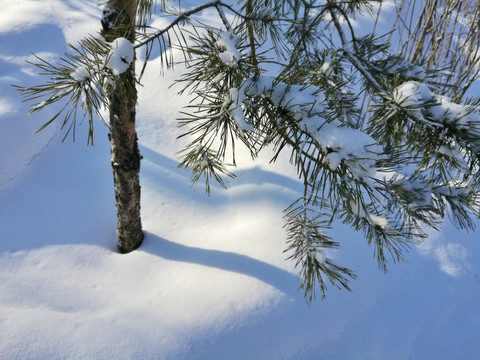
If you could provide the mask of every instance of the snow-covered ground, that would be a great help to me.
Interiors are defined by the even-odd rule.
[[[326,300],[305,305],[291,262],[286,261],[282,211],[302,191],[287,158],[272,165],[267,155],[253,163],[246,152],[240,152],[237,179],[228,182],[229,190],[214,187],[208,198],[201,187],[191,189],[188,172],[177,169],[177,153],[182,147],[175,118],[187,98],[178,96],[176,88],[168,88],[176,74],[169,72],[161,78],[159,61],[151,61],[139,92],[138,129],[142,161],[142,216],[147,238],[139,250],[124,256],[115,251],[115,209],[107,130],[98,122],[94,147],[86,147],[87,124],[80,127],[75,142],[60,143],[63,136],[58,123],[35,135],[33,131],[48,119],[48,111],[26,119],[27,108],[10,84],[30,85],[41,81],[26,62],[32,51],[52,60],[66,51],[66,44],[98,30],[101,10],[90,0],[0,0],[0,197],[0,359],[393,359],[476,359],[480,351],[480,244],[477,234],[457,231],[450,224],[406,255],[407,263],[391,264],[387,275],[378,270],[372,250],[363,240],[362,235],[342,226],[335,227],[334,237],[342,242],[342,249],[334,254],[335,259],[356,271],[359,279],[351,284],[353,293],[329,289]]]

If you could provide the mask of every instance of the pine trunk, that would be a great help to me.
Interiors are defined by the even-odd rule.
[[[134,60],[129,70],[120,75],[119,79],[116,83],[115,89],[110,95],[110,135],[117,215],[117,226],[118,248],[121,253],[127,253],[136,249],[142,244],[143,234],[140,213],[140,184],[139,177],[141,156],[138,147],[135,123],[137,95],[135,79]],[[110,11],[111,29],[104,24],[104,35],[108,41],[112,41],[116,38],[123,37],[133,42],[134,38],[135,4],[136,0],[110,0],[108,6]]]

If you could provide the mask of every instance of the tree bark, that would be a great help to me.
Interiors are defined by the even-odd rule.
[[[132,61],[130,68],[125,72],[121,74],[115,84],[115,88],[109,96],[110,106],[109,110],[111,151],[117,214],[117,226],[118,248],[121,253],[128,253],[138,248],[143,240],[143,234],[140,213],[140,184],[139,177],[141,156],[138,147],[135,122],[137,94],[135,76],[135,61]],[[135,24],[136,0],[109,0],[102,22],[105,39],[111,41],[119,37],[124,37],[133,43],[135,38],[134,28]]]

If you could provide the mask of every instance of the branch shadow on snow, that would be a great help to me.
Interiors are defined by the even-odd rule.
[[[164,259],[174,261],[191,263],[245,275],[259,280],[272,286],[287,295],[296,296],[297,293],[298,281],[297,277],[288,271],[262,261],[243,255],[235,253],[211,249],[205,249],[187,246],[164,239],[154,234],[146,232],[144,242],[138,250],[152,254]]]
[[[267,171],[256,165],[255,167],[247,169],[232,169],[236,176],[232,179],[224,177],[227,188],[233,188],[242,185],[250,184],[252,185],[275,184],[299,192],[299,194],[303,191],[301,182],[299,181],[272,171]],[[153,164],[179,176],[188,184],[190,175],[188,170],[178,168],[179,162],[156,151],[143,145],[139,144],[140,152],[144,160],[151,162]],[[217,183],[213,180],[210,184],[211,188],[221,191],[225,190]],[[204,185],[203,177],[196,186],[201,190]],[[170,183],[178,187],[178,182],[175,180]],[[286,207],[290,204],[286,202]]]

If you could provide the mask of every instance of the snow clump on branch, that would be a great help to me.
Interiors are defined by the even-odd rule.
[[[238,62],[242,56],[242,53],[238,50],[236,45],[238,41],[238,37],[231,32],[221,32],[219,38],[216,42],[216,46],[219,51],[218,55],[224,64],[230,67],[236,67]]]
[[[350,169],[353,176],[357,178],[373,177],[377,171],[375,163],[382,151],[381,147],[375,144],[375,140],[360,130],[345,126],[338,120],[326,120],[325,116],[326,106],[326,96],[321,90],[313,86],[288,85],[271,77],[264,75],[258,75],[254,78],[247,78],[239,89],[233,87],[230,91],[230,98],[232,102],[229,109],[232,117],[243,130],[252,131],[254,126],[247,122],[243,109],[244,104],[249,103],[247,99],[259,96],[268,98],[276,108],[282,108],[286,110],[308,136],[315,140],[325,154],[324,160],[331,170],[337,170],[343,160]],[[283,119],[278,117],[277,122],[281,123]],[[304,141],[308,143],[309,139],[305,136]]]
[[[424,80],[427,76],[425,71],[422,67],[415,65],[403,60],[399,60],[395,61],[388,61],[386,69],[387,73],[392,74],[398,74],[402,76],[402,77],[419,79],[420,80]]]
[[[111,44],[112,48],[106,59],[106,67],[112,70],[113,74],[118,76],[123,73],[127,70],[134,59],[134,51],[133,44],[128,40],[124,38],[116,38]]]
[[[71,75],[72,79],[78,82],[82,82],[90,78],[90,73],[86,66],[80,66],[73,71]]]
[[[433,94],[429,88],[424,84],[414,81],[407,81],[394,89],[393,94],[393,100],[402,107],[408,108],[410,107],[420,109],[425,107],[425,112],[433,119],[439,123],[454,124],[461,126],[468,126],[480,122],[480,109],[477,107],[453,103],[448,97]]]

